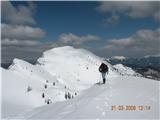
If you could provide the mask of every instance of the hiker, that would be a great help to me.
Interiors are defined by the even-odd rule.
[[[107,71],[108,73],[108,66],[104,63],[102,63],[99,68],[100,73],[101,71],[103,82],[104,85],[106,81],[105,75],[106,76]]]

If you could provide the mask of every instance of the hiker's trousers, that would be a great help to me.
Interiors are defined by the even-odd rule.
[[[102,72],[101,75],[102,73],[102,78],[104,85],[106,81],[106,72]]]

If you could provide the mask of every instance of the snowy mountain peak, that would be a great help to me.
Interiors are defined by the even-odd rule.
[[[102,61],[102,59],[101,58],[86,50],[82,49],[77,49],[73,47],[69,46],[64,46],[66,47],[62,47],[54,48],[45,52],[44,53],[42,57],[38,59],[38,65],[39,65],[48,72],[53,75],[53,74],[59,76],[60,78],[60,82],[61,82],[71,88],[76,89],[83,89],[100,81],[99,77],[100,75],[98,68],[100,65]],[[112,66],[108,63],[106,62],[111,69]],[[112,74],[112,72],[109,73]]]
[[[88,59],[86,58],[92,57],[94,59],[101,59],[89,51],[85,50],[86,49],[81,49],[75,48],[71,46],[62,46],[64,47],[59,47],[48,50],[44,52],[42,57],[45,58],[43,57],[47,58],[51,58],[51,57],[59,55],[59,56],[70,57],[74,56],[75,57],[79,57],[79,59],[82,55],[82,57]],[[38,60],[39,62],[39,59]]]
[[[26,63],[24,64],[28,63],[27,64],[29,63],[21,59],[15,58],[14,57],[12,64],[15,64],[13,65],[18,64],[23,64]]]
[[[16,70],[21,69],[28,66],[32,66],[33,65],[23,60],[16,58],[15,58],[12,63],[9,67],[8,69],[11,70]]]
[[[160,57],[160,54],[156,54],[158,55],[147,55],[143,57],[145,58],[156,57]]]
[[[111,59],[122,60],[128,59],[126,57],[122,56],[114,56],[112,57],[111,58]]]
[[[71,51],[75,50],[75,48],[71,46],[61,46],[63,47],[59,47],[53,48],[49,50],[45,51],[45,53],[48,52],[55,52],[56,53],[57,52],[58,53],[66,51]]]

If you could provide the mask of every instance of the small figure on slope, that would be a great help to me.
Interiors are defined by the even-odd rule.
[[[103,83],[104,85],[106,81],[106,74],[108,71],[108,66],[104,63],[102,63],[99,68],[100,73],[101,71]]]

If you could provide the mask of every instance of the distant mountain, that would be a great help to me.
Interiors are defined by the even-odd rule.
[[[118,60],[122,61],[127,59],[127,57],[121,56],[114,56],[110,58],[110,59],[114,60]]]
[[[1,67],[2,67],[6,69],[13,63],[1,63]]]
[[[117,57],[119,56],[114,57],[116,56],[109,58],[106,59],[106,60],[113,65],[120,64],[122,64],[128,67],[130,67],[136,71],[137,72],[141,74],[146,77],[156,79],[158,78],[159,80],[160,76],[160,56],[156,56],[152,55],[154,56],[146,56],[139,58],[128,58],[121,56]],[[120,59],[120,58],[124,58],[125,59]]]
[[[129,67],[136,68],[144,68],[148,67],[155,68],[159,69],[160,67],[160,56],[147,56],[139,58],[127,58],[120,56],[120,58],[124,58],[125,59],[120,59],[116,56],[117,57],[112,57],[107,59],[107,61],[108,61],[113,65],[117,64],[121,64],[125,65]]]

